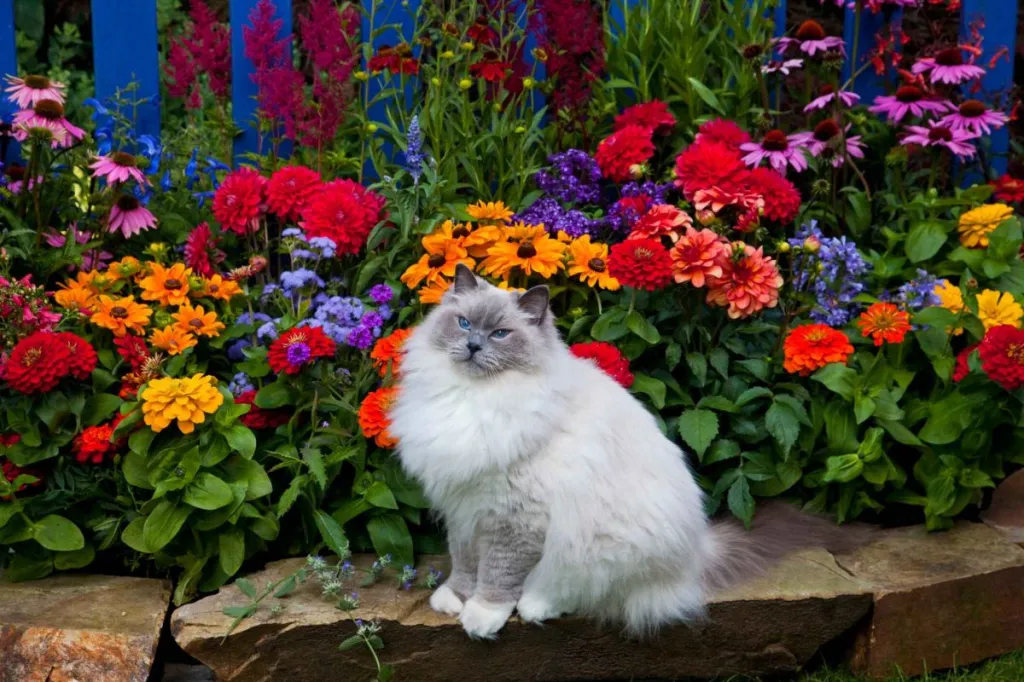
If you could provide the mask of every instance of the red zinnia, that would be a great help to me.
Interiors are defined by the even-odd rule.
[[[952,377],[954,382],[958,383],[968,376],[970,372],[969,361],[971,355],[979,346],[979,344],[973,344],[963,349],[956,357],[956,362]]]
[[[274,173],[268,184],[268,210],[283,220],[293,222],[299,218],[308,202],[322,185],[321,177],[319,173],[303,166],[285,166]]]
[[[662,135],[670,134],[677,122],[675,117],[671,114],[666,103],[658,100],[639,104],[627,108],[614,119],[614,130],[618,131],[628,126],[636,126],[650,130],[655,134]]]
[[[52,390],[68,372],[72,359],[68,344],[62,339],[60,334],[51,332],[35,332],[19,341],[0,370],[0,378],[4,379],[12,389],[24,394],[46,393]]]
[[[652,131],[635,125],[629,125],[615,132],[600,143],[594,158],[601,170],[603,176],[616,182],[626,182],[636,177],[637,168],[648,162],[655,150],[651,137]]]
[[[857,326],[861,328],[862,333],[865,338],[871,338],[876,346],[880,346],[884,343],[902,343],[907,332],[911,330],[908,312],[899,310],[893,303],[876,302],[860,315],[856,322]]]
[[[107,424],[87,427],[75,438],[73,447],[75,459],[80,463],[90,462],[94,464],[101,464],[107,455],[113,455],[115,448],[110,439],[114,430],[114,424]]]
[[[207,223],[203,222],[196,226],[188,235],[184,248],[184,260],[187,266],[196,274],[203,277],[211,277],[214,273],[214,266],[222,262],[225,258],[225,254],[217,248],[217,241]]]
[[[24,469],[15,465],[5,458],[0,466],[4,477],[7,482],[12,482],[22,475],[27,475],[35,477],[36,481],[27,485],[34,487],[40,487],[43,483],[42,474],[34,470]],[[19,486],[15,492],[20,492],[26,488],[26,483]],[[0,497],[0,500],[6,500],[10,497]]]
[[[16,433],[11,433],[7,434],[0,434],[0,447],[8,448],[20,442],[21,438],[20,434]]]
[[[254,232],[258,227],[258,222],[264,208],[267,180],[251,167],[242,167],[227,175],[215,194],[213,204],[213,212],[223,229],[229,230],[241,235]]]
[[[749,172],[747,182],[750,191],[761,196],[764,201],[763,215],[770,220],[784,224],[792,222],[798,214],[801,204],[801,197],[795,186],[781,174],[768,167],[760,167]]]
[[[251,406],[250,411],[239,418],[242,424],[251,429],[256,430],[268,428],[274,428],[287,423],[290,419],[290,415],[286,410],[268,409],[263,409],[255,405],[254,401],[257,391],[253,389],[242,393],[234,398],[234,403],[239,404],[247,404]]]
[[[130,335],[114,338],[114,343],[117,349],[117,353],[128,362],[133,371],[138,371],[149,358],[149,352],[145,341],[142,337]]]
[[[570,351],[577,357],[593,361],[599,368],[625,388],[629,388],[634,383],[634,375],[630,372],[628,359],[621,353],[617,347],[609,343],[601,342],[576,343],[570,346]]]
[[[751,141],[750,135],[731,120],[718,118],[706,122],[698,128],[694,143],[701,144],[708,142],[715,142],[727,146],[739,155],[740,145]]]
[[[609,274],[622,284],[633,288],[654,291],[665,287],[672,282],[672,260],[668,251],[658,239],[636,239],[622,242],[611,247],[607,263]]]
[[[319,327],[296,327],[283,332],[271,345],[268,354],[268,362],[272,370],[276,373],[297,374],[305,364],[311,363],[317,357],[333,357],[336,350],[336,344]]]
[[[716,187],[731,194],[741,190],[748,177],[748,171],[738,152],[723,143],[711,141],[695,143],[679,154],[676,160],[675,170],[676,174],[675,185],[681,188],[685,197],[690,201],[698,190],[707,190]]]
[[[493,59],[484,59],[471,65],[469,69],[471,74],[492,83],[502,82],[506,79],[508,71],[512,69],[512,63]]]
[[[982,369],[988,377],[1007,390],[1013,390],[1024,386],[1024,331],[1010,325],[1001,325],[988,329],[978,348]]]
[[[96,367],[98,360],[97,353],[90,343],[73,333],[69,332],[61,332],[56,334],[61,342],[65,344],[71,354],[67,368],[67,373],[77,379],[82,380],[89,378]]]
[[[995,189],[994,196],[997,200],[1009,203],[1019,203],[1024,202],[1024,180],[1018,179],[1013,177],[1008,174],[1004,174],[994,181],[989,182]]]
[[[327,237],[336,243],[338,256],[358,253],[375,225],[381,220],[385,201],[382,197],[354,182],[347,180],[337,180],[323,186],[303,210],[300,226],[305,230],[307,237]]]

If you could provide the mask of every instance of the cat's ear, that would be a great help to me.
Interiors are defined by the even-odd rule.
[[[548,311],[549,295],[549,288],[545,285],[539,285],[531,288],[520,296],[518,300],[518,307],[529,316],[531,323],[538,325],[543,322]]]
[[[454,292],[460,293],[476,289],[478,285],[478,281],[471,269],[462,263],[456,265],[454,284]]]

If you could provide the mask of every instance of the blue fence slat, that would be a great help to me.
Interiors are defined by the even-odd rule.
[[[93,41],[96,97],[103,102],[133,82],[138,83],[135,99],[149,99],[147,103],[137,108],[135,126],[138,134],[160,135],[159,79],[156,0],[92,0]]]
[[[6,86],[6,75],[18,75],[13,6],[14,0],[0,0],[0,86]],[[17,143],[12,139],[8,138],[8,146],[6,152],[7,159],[0,158],[0,162],[17,158],[18,154]],[[6,102],[6,93],[2,93],[3,87],[0,87],[0,96],[3,96],[4,102],[0,103],[0,112],[5,113],[4,118],[13,111],[13,106]]]
[[[256,114],[258,108],[257,95],[257,87],[252,77],[255,70],[251,61],[245,57],[244,27],[249,24],[249,16],[260,0],[230,0],[229,13],[231,32],[232,76],[232,109],[234,121],[242,131],[234,140],[233,150],[236,163],[243,154],[250,153],[264,153],[266,149],[261,149]],[[282,23],[277,36],[279,40],[291,36],[293,15],[291,0],[274,0],[276,18],[281,19]],[[282,149],[281,154],[287,154],[288,150]]]
[[[875,14],[863,9],[860,14],[860,29],[858,34],[856,30],[857,23],[856,10],[847,8],[844,23],[844,38],[848,57],[844,64],[842,75],[843,82],[848,81],[852,74],[862,67],[875,45],[875,36],[879,31],[888,30],[887,25],[897,26],[902,22],[902,10],[893,11],[888,21],[882,12]],[[870,104],[875,97],[884,94],[886,90],[884,77],[878,77],[870,66],[856,77],[854,90],[861,96],[861,101]]]
[[[997,100],[1007,112],[1011,102],[1009,95],[1013,84],[1013,77],[1018,5],[1017,1],[1005,0],[963,0],[961,12],[961,32],[963,36],[970,36],[969,25],[978,18],[984,19],[984,27],[980,29],[983,36],[984,65],[988,72],[981,80],[983,91],[989,95],[1001,95]],[[1007,164],[1006,154],[1009,148],[1009,133],[1005,127],[990,136],[991,150],[996,156],[988,161],[999,174],[1005,173]],[[1009,51],[989,67],[989,62],[1003,47]]]
[[[778,0],[773,13],[774,29],[774,35],[777,37],[781,37],[786,33],[787,27],[787,0]]]
[[[383,46],[393,47],[412,41],[415,31],[415,17],[421,0],[364,0],[364,9],[362,23],[362,32],[365,40],[372,37],[371,44],[374,55]],[[369,118],[373,121],[387,123],[387,102],[381,99],[369,108]],[[368,96],[371,101],[379,94],[382,88],[382,79],[371,75],[368,84]],[[413,78],[406,77],[405,97],[407,105],[411,102],[413,93],[412,86]],[[372,34],[376,29],[377,35]]]
[[[546,79],[546,64],[535,60],[532,52],[538,47],[537,35],[529,30],[529,24],[530,16],[529,12],[524,10],[521,17],[522,28],[525,32],[524,51],[523,58],[534,79],[539,83]],[[544,107],[546,103],[546,97],[538,87],[532,91],[533,103],[536,109]]]

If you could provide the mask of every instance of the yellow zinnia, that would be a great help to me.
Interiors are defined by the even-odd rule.
[[[151,335],[150,340],[154,347],[167,351],[169,355],[177,355],[183,352],[187,349],[197,345],[197,339],[191,334],[174,325],[169,325],[160,330],[154,329]]]
[[[490,202],[478,201],[476,204],[467,206],[465,211],[477,221],[486,222],[507,222],[513,215],[513,211],[508,208],[502,201]]]
[[[103,294],[93,305],[93,313],[89,320],[94,324],[110,330],[118,337],[123,337],[130,331],[141,334],[148,323],[153,311],[147,306],[137,303],[132,296],[115,299]]]
[[[1024,310],[1015,300],[1011,293],[992,290],[985,290],[977,295],[978,315],[986,330],[996,326],[1009,325],[1020,328]]]
[[[181,307],[172,316],[176,321],[176,327],[186,333],[215,337],[224,329],[225,325],[217,321],[216,313],[212,311],[206,313],[201,305],[194,307],[187,305]]]
[[[174,305],[179,306],[187,303],[190,287],[189,278],[193,272],[182,263],[177,263],[168,268],[152,261],[149,265],[151,274],[143,278],[139,283],[143,290],[141,297],[145,300],[156,301],[162,306]]]
[[[193,433],[196,424],[205,422],[205,414],[213,414],[223,402],[223,396],[215,386],[215,379],[211,376],[196,373],[192,378],[162,378],[151,381],[141,396],[143,403],[142,408],[145,422],[155,432],[160,432],[176,421],[178,427],[183,434]]]
[[[612,291],[620,289],[620,284],[617,279],[608,274],[607,269],[608,245],[600,243],[592,243],[589,234],[585,234],[572,242],[569,246],[569,262],[568,275],[573,276],[578,276],[582,282],[591,287],[597,286]]]
[[[940,306],[956,314],[963,312],[965,310],[965,306],[961,290],[945,279],[939,281],[934,288],[933,292],[940,300]],[[955,335],[959,335],[963,333],[963,327],[948,328],[947,332]]]
[[[215,274],[203,280],[203,288],[201,292],[202,296],[224,301],[228,301],[233,297],[242,293],[240,286],[234,280],[224,280],[221,275]]]
[[[960,240],[963,245],[969,248],[986,248],[989,244],[989,234],[997,228],[1003,222],[1013,215],[1013,209],[1005,204],[987,204],[966,212],[960,216],[958,229],[960,233]]]

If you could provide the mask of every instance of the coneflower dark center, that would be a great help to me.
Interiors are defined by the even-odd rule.
[[[823,40],[827,35],[821,24],[813,20],[805,20],[798,28],[795,34],[796,38],[801,41],[816,40]]]
[[[117,207],[123,211],[128,212],[138,209],[140,205],[139,200],[133,196],[129,195],[121,195],[116,202]]]
[[[941,141],[950,142],[953,138],[953,134],[949,128],[942,126],[938,126],[932,128],[929,132],[928,136],[931,141]]]
[[[763,148],[770,151],[785,151],[788,147],[788,140],[786,135],[780,130],[774,129],[767,132],[764,137],[762,143]]]
[[[986,106],[980,101],[971,99],[964,102],[959,106],[959,115],[972,118],[976,117],[980,117],[986,113]]]
[[[39,116],[48,120],[61,120],[64,116],[64,107],[59,101],[46,99],[37,102],[34,107],[34,112]]]
[[[957,66],[963,64],[963,59],[962,50],[958,47],[944,49],[935,55],[935,62],[940,65],[945,66]]]
[[[906,85],[897,89],[895,96],[898,101],[905,103],[910,103],[920,101],[924,95],[921,89],[916,86]]]
[[[819,123],[815,128],[813,133],[815,139],[821,142],[827,142],[840,134],[840,129],[837,123],[832,119],[826,119]]]

